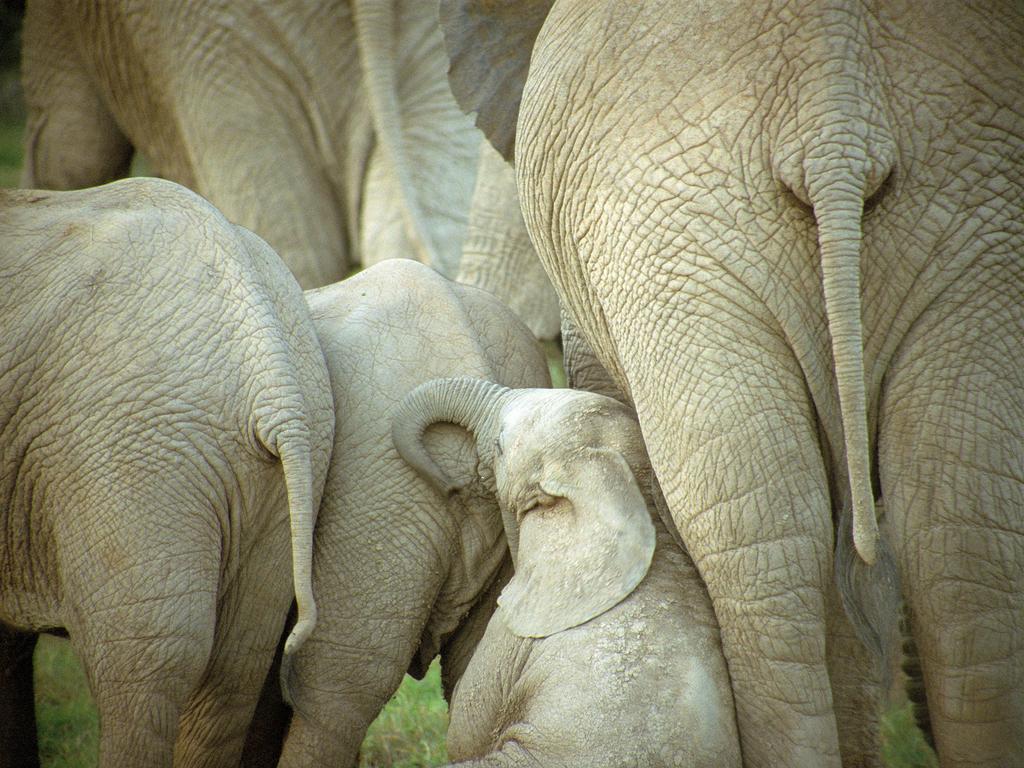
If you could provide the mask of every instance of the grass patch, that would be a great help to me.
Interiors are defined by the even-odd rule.
[[[435,660],[421,682],[406,676],[399,690],[371,726],[361,749],[359,768],[413,768],[441,765],[447,761],[445,738],[448,722],[448,709],[441,693],[439,664]]]
[[[563,365],[563,354],[559,342],[554,340],[548,340],[540,342],[546,357],[553,388],[565,388],[567,385],[567,379]]]
[[[884,764],[890,768],[937,768],[938,764],[935,754],[926,743],[920,730],[916,727],[910,703],[906,702],[901,706],[892,708],[882,717],[881,724],[882,758]]]
[[[47,635],[41,635],[34,656],[36,699],[40,760],[42,768],[90,768],[97,764],[99,731],[97,714],[88,687],[85,675],[76,655],[67,641]]]
[[[22,145],[23,125],[19,123],[11,123],[0,121],[0,188],[18,186],[21,171],[22,159]]]

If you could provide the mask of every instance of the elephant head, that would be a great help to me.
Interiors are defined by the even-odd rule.
[[[423,447],[424,430],[437,421],[459,424],[475,435],[481,474],[492,480],[504,521],[516,572],[498,599],[510,630],[522,637],[544,637],[586,622],[621,602],[645,578],[656,543],[640,476],[647,461],[638,427],[627,408],[616,401],[596,394],[567,390],[512,390],[481,380],[461,378],[428,381],[405,398],[393,421],[393,438],[400,455],[443,494],[453,494],[459,489]]]

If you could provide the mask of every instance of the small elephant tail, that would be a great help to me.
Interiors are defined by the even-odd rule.
[[[309,433],[300,427],[287,430],[278,435],[272,447],[280,458],[284,474],[290,514],[292,573],[297,614],[296,622],[285,643],[281,666],[281,688],[283,697],[289,705],[293,705],[289,684],[292,657],[309,637],[316,625],[317,609],[312,588],[312,565],[313,535],[316,517],[313,494],[313,475]]]

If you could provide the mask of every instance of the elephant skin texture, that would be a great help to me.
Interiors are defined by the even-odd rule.
[[[436,463],[416,436],[437,419],[456,421],[475,433],[482,462],[492,477],[516,571],[498,599],[499,605],[451,699],[448,752],[458,766],[590,766],[597,768],[741,765],[730,683],[712,606],[696,568],[657,515],[652,498],[652,477],[639,427],[631,410],[617,401],[594,393],[569,390],[509,390],[459,378],[429,383],[412,394],[395,417],[395,441],[404,457],[442,490],[460,487]]]
[[[539,340],[555,339],[560,333],[560,316],[558,298],[536,254],[523,221],[516,186],[514,170],[487,141],[480,145],[480,157],[464,243],[456,281],[490,291],[524,320]]]
[[[315,537],[313,583],[319,610],[318,625],[286,674],[295,708],[280,759],[280,766],[354,765],[367,729],[399,686],[406,671],[420,678],[434,657],[440,652],[444,687],[450,693],[493,611],[497,593],[508,579],[510,564],[501,517],[493,493],[486,492],[476,473],[477,460],[472,437],[455,425],[436,425],[425,437],[449,471],[466,484],[466,492],[449,499],[440,495],[401,459],[391,441],[391,420],[397,406],[410,391],[426,380],[446,376],[468,376],[516,387],[544,387],[550,384],[546,361],[530,331],[509,310],[485,291],[451,282],[425,266],[409,260],[389,260],[339,283],[305,293],[328,366],[339,420]],[[249,753],[245,766],[273,765],[274,736],[253,733],[271,746]],[[253,731],[279,726],[257,719]]]
[[[28,113],[23,187],[70,189],[96,185],[126,175],[134,150],[145,156],[150,173],[186,185],[213,202],[227,218],[256,232],[276,250],[305,288],[317,287],[343,278],[351,268],[399,255],[419,258],[450,276],[456,272],[474,182],[480,134],[455,104],[445,76],[446,61],[434,3],[417,0],[260,0],[241,3],[230,0],[29,0],[24,24],[22,72]]]
[[[453,93],[503,155],[514,160],[524,221],[569,321],[636,412],[672,520],[710,593],[731,678],[746,766],[878,765],[879,657],[892,609],[866,613],[869,593],[902,592],[918,654],[932,730],[941,766],[1015,764],[1024,750],[1024,341],[1024,6],[1012,0],[973,5],[835,0],[702,3],[659,0],[629,6],[614,2],[441,0]]]
[[[310,591],[313,524],[327,470],[334,421],[327,369],[300,288],[267,243],[229,222],[197,195],[171,182],[141,178],[77,192],[0,191],[0,325],[5,331],[0,366],[0,622],[26,633],[64,629],[83,664],[100,719],[99,766],[192,766],[237,764],[248,725],[293,598],[298,598],[299,621],[289,653],[316,620]]]

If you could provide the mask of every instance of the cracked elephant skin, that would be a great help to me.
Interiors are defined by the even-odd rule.
[[[226,221],[210,204],[178,185],[158,180],[131,180],[77,192],[0,191],[0,271],[5,287],[0,303],[0,323],[5,330],[0,366],[0,622],[23,632],[64,629],[83,664],[100,719],[100,766],[226,765],[238,762],[250,718],[293,597],[299,604],[298,642],[316,616],[310,591],[313,520],[326,474],[334,422],[327,369],[300,288],[266,242]],[[31,721],[31,703],[16,715]]]
[[[434,657],[440,653],[443,685],[449,694],[462,673],[494,607],[495,598],[508,577],[508,549],[497,503],[478,478],[473,438],[456,425],[436,425],[424,436],[446,468],[466,484],[465,491],[452,499],[436,493],[398,454],[391,439],[391,420],[400,401],[419,384],[437,377],[465,376],[513,387],[549,387],[546,359],[526,325],[486,291],[451,282],[426,266],[405,259],[379,263],[344,281],[305,293],[327,362],[338,417],[331,460],[315,532],[313,583],[319,611],[318,624],[287,673],[294,710],[285,737],[275,676],[249,738],[264,742],[247,750],[245,766],[354,766],[368,728],[400,685],[406,671],[420,678]]]
[[[612,380],[635,407],[669,511],[711,594],[731,675],[745,765],[877,765],[876,697],[868,654],[837,607],[834,548],[849,547],[850,533],[832,522],[852,510],[856,569],[878,576],[886,543],[892,547],[920,660],[934,740],[942,765],[1011,764],[1024,752],[1024,370],[1024,201],[1023,11],[1017,2],[958,7],[945,2],[889,3],[836,0],[710,4],[662,0],[624,8],[613,2],[494,3],[442,0],[442,22],[452,60],[452,90],[499,150],[514,159],[524,220],[566,313]],[[873,497],[885,502],[887,538],[877,541]]]
[[[434,3],[417,0],[261,0],[252,3],[229,0],[29,0],[25,17],[22,70],[28,114],[22,187],[72,189],[101,184],[127,174],[134,150],[145,156],[150,173],[186,185],[214,203],[229,220],[253,230],[274,248],[306,289],[341,280],[354,267],[397,256],[416,258],[452,277],[456,270],[474,182],[480,134],[456,105],[445,78],[445,57]]]

